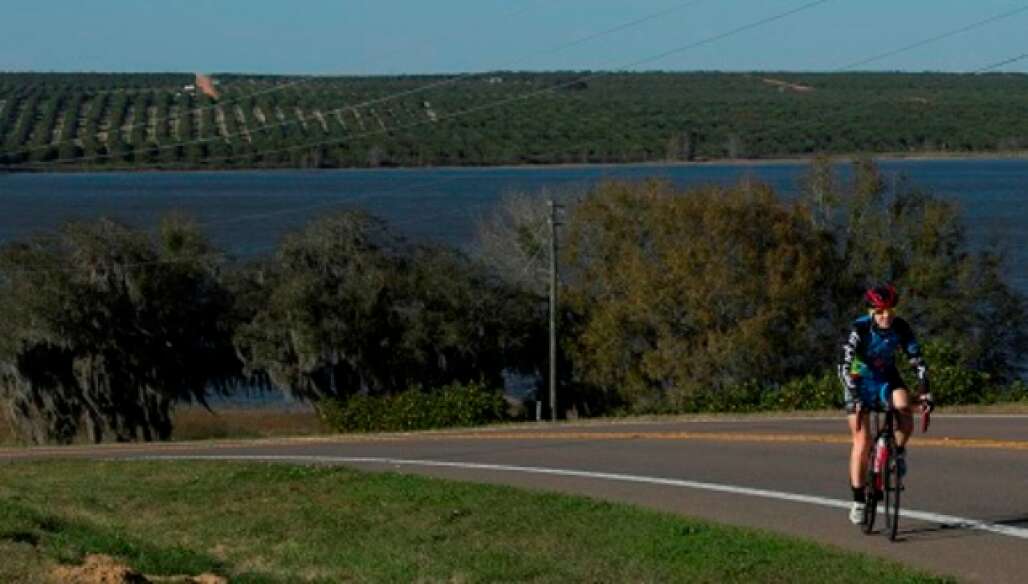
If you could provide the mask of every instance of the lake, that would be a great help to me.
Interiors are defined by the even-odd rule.
[[[24,238],[34,232],[55,229],[62,221],[110,216],[133,225],[152,226],[165,214],[176,210],[193,216],[207,228],[214,242],[229,253],[245,256],[270,252],[283,233],[298,228],[319,215],[358,205],[394,225],[396,230],[414,239],[429,238],[462,246],[473,240],[476,221],[506,193],[520,191],[544,198],[543,189],[581,188],[609,178],[637,180],[649,177],[661,177],[679,185],[730,184],[747,175],[768,183],[787,196],[798,191],[798,179],[809,166],[801,162],[727,164],[582,166],[578,167],[475,168],[364,170],[175,172],[28,174],[0,174],[0,241]],[[1028,159],[970,159],[966,160],[886,160],[879,163],[888,184],[904,178],[962,206],[970,240],[975,246],[997,239],[1005,242],[1010,250],[1009,282],[1028,295],[1028,250],[1024,244],[1028,230]]]

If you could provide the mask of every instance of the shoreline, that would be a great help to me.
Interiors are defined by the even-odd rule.
[[[77,167],[42,170],[16,167],[0,168],[0,176],[20,174],[30,175],[83,174],[190,173],[301,172],[405,172],[428,171],[525,170],[643,167],[679,167],[806,165],[822,155],[803,155],[792,157],[704,159],[691,161],[669,160],[601,163],[506,164],[488,165],[399,166],[318,168],[286,167],[265,168],[253,167],[199,168],[195,167],[167,168],[154,167],[96,168]],[[879,162],[911,161],[915,162],[1008,161],[1028,161],[1028,150],[1001,152],[961,153],[935,152],[913,153],[892,152],[857,154],[823,155],[835,164],[849,163],[866,158]]]

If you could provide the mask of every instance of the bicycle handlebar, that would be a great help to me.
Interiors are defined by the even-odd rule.
[[[930,415],[934,408],[933,402],[931,398],[931,394],[926,392],[921,394],[920,398],[921,406],[921,432],[926,433],[930,424]]]
[[[922,393],[919,400],[921,407],[920,429],[922,433],[926,433],[930,425],[930,415],[934,408],[930,393]],[[857,402],[855,412],[856,418],[855,427],[857,432],[861,431],[862,427],[863,411],[875,411],[875,407],[865,407],[864,402]],[[890,395],[890,399],[883,399],[881,403],[885,405],[884,409],[878,411],[886,411],[893,410],[894,408]]]

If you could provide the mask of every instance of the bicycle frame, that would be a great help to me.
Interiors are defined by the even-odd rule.
[[[872,533],[879,500],[883,501],[885,508],[885,532],[891,540],[895,540],[898,530],[899,493],[903,490],[901,478],[896,470],[897,443],[895,433],[898,413],[891,400],[891,395],[887,395],[883,387],[881,399],[871,406],[868,414],[869,434],[873,437],[868,456],[865,485],[865,510],[862,528],[865,533]]]
[[[889,460],[895,457],[897,445],[895,435],[896,411],[889,399],[884,408],[874,408],[869,412],[870,434],[873,438],[869,455],[869,468],[874,476],[874,488],[879,492],[884,491],[884,482],[883,477]],[[880,450],[881,443],[884,442],[885,450]]]

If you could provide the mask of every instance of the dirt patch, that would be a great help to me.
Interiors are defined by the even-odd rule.
[[[200,440],[218,438],[264,437],[321,434],[327,432],[316,413],[311,409],[285,409],[228,407],[216,409],[214,414],[200,407],[181,407],[174,412],[174,440]]]
[[[223,577],[211,574],[203,574],[195,576],[172,576],[164,577],[150,576],[148,581],[157,584],[227,584],[227,580]]]
[[[72,584],[133,584],[150,582],[143,575],[107,556],[99,555],[89,555],[81,566],[60,566],[54,569],[53,574],[56,581]]]
[[[226,584],[227,580],[223,577],[211,574],[203,574],[196,576],[146,576],[109,556],[96,554],[87,556],[82,565],[78,566],[59,566],[53,570],[52,577],[55,582],[72,584]]]

